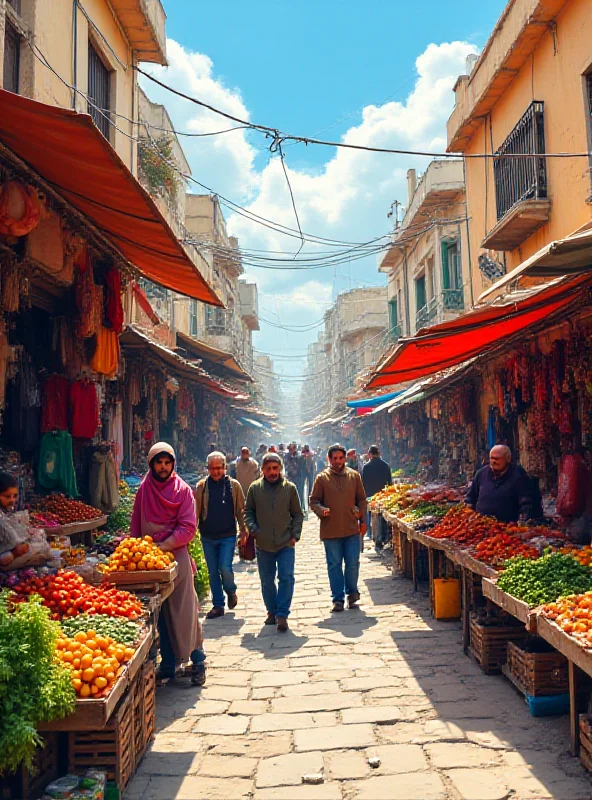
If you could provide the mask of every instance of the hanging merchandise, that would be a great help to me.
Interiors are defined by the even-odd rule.
[[[79,256],[76,262],[77,271],[75,292],[78,313],[76,323],[76,332],[82,338],[88,338],[96,334],[102,323],[103,289],[95,284],[92,264],[89,252],[86,248]]]
[[[2,291],[1,295],[2,307],[7,313],[14,313],[18,312],[20,304],[20,296],[21,278],[16,257],[11,253],[2,253],[0,256],[0,264],[2,283]]]
[[[68,429],[68,407],[69,385],[66,377],[55,374],[48,377],[43,388],[42,416],[41,421],[41,432],[46,433],[50,431],[64,431]]]
[[[586,499],[586,488],[588,484],[587,475],[587,470],[582,458],[579,454],[563,456],[560,462],[559,471],[559,480],[557,500],[557,513],[564,517],[572,517],[581,514],[584,510]]]
[[[107,514],[111,513],[119,506],[119,495],[117,470],[113,455],[108,447],[99,448],[93,455],[91,463],[89,485],[90,502],[92,506],[100,509]]]
[[[73,437],[91,439],[96,436],[99,425],[99,401],[95,384],[86,377],[73,383],[70,387],[69,394],[70,416],[71,423],[70,430]]]
[[[116,268],[112,268],[107,271],[106,280],[105,313],[105,318],[117,335],[123,331],[124,314],[121,297],[122,289],[120,272]]]
[[[26,235],[35,228],[39,221],[41,214],[41,204],[36,191],[33,187],[27,185],[20,181],[7,181],[0,186],[0,235],[18,237]]]
[[[94,371],[100,374],[104,374],[108,377],[114,377],[117,372],[119,360],[119,339],[117,333],[113,330],[101,325],[96,336],[96,346],[95,353],[91,362],[91,366]]]
[[[41,441],[37,477],[40,486],[51,491],[62,491],[71,498],[78,495],[73,459],[72,438],[66,430],[45,433]]]

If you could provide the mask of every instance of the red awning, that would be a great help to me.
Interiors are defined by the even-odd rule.
[[[29,166],[61,196],[94,224],[122,255],[148,279],[176,292],[213,305],[223,305],[189,257],[153,201],[96,127],[89,115],[44,104],[0,89],[0,142]]]
[[[401,341],[395,349],[378,367],[374,375],[365,388],[370,389],[394,385],[428,376],[471,359],[502,343],[506,339],[567,307],[579,297],[577,289],[590,281],[589,277],[581,276],[574,280],[560,281],[540,287],[533,291],[516,293],[515,297],[505,296],[503,303],[495,303],[431,328],[422,329],[416,337]]]

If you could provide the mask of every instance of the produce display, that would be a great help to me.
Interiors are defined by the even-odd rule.
[[[149,535],[142,538],[126,538],[119,544],[103,568],[104,572],[108,573],[132,571],[150,571],[167,569],[176,560],[171,552],[165,552],[155,543]]]
[[[49,513],[53,515],[60,525],[91,521],[103,517],[103,512],[95,508],[80,501],[71,499],[60,493],[53,493],[42,499],[37,503],[33,513],[40,513],[45,516]]]
[[[541,609],[541,615],[555,622],[566,633],[576,638],[581,645],[592,648],[592,591],[587,593],[568,596],[546,605]]]
[[[421,500],[404,511],[397,512],[397,516],[404,522],[411,523],[425,517],[444,517],[448,512],[448,507],[433,502]]]
[[[55,648],[61,633],[59,625],[50,619],[49,611],[43,607],[39,598],[32,598],[14,607],[9,590],[0,593],[0,773],[16,770],[23,761],[27,768],[31,766],[34,752],[42,742],[35,729],[38,723],[64,717],[72,713],[75,708],[76,694],[71,682],[70,673],[55,657]]]
[[[136,620],[142,613],[142,606],[135,596],[125,591],[118,591],[115,587],[103,586],[94,587],[84,581],[82,577],[71,571],[60,571],[55,575],[35,577],[19,582],[14,588],[16,599],[22,601],[32,594],[40,595],[44,604],[51,612],[54,619],[76,616],[83,613],[125,617]]]
[[[498,587],[508,593],[532,606],[555,602],[558,598],[573,594],[582,593],[592,590],[592,570],[586,566],[581,564],[569,554],[555,552],[547,554],[536,560],[532,560],[522,557],[510,559],[498,580]]]
[[[393,513],[410,505],[412,501],[407,499],[408,491],[416,487],[416,484],[400,484],[392,486],[388,486],[370,498],[370,507],[374,510],[380,506],[383,509]]]
[[[523,542],[518,537],[509,535],[505,533],[499,533],[480,542],[476,546],[473,555],[480,561],[491,566],[498,567],[502,567],[507,560],[514,557],[520,556],[527,559],[535,559],[539,557],[540,553],[537,547]]]
[[[65,637],[59,638],[56,643],[57,658],[69,669],[73,687],[77,695],[82,698],[99,697],[105,696],[109,692],[124,668],[124,664],[133,658],[135,650],[115,641],[110,637],[99,635],[94,629],[77,632],[73,638]]]
[[[440,523],[430,532],[430,537],[438,539],[449,539],[463,546],[474,546],[488,538],[504,532],[505,525],[490,517],[483,516],[474,511],[468,506],[464,505],[455,507],[449,511]]]
[[[569,554],[581,564],[588,566],[592,566],[592,546],[587,545],[582,547],[577,547],[569,546],[561,549],[560,553]]]
[[[109,637],[126,646],[132,646],[136,644],[139,638],[140,628],[139,624],[124,617],[114,617],[101,614],[90,615],[85,613],[74,617],[66,617],[62,619],[61,626],[65,634],[73,639],[77,633],[93,630],[100,636]]]
[[[50,512],[42,512],[39,510],[31,510],[29,515],[31,524],[34,527],[44,528],[47,529],[60,527],[59,517],[57,515]]]
[[[209,592],[209,575],[199,531],[195,536],[188,546],[189,555],[193,558],[196,568],[194,576],[194,583],[196,592],[200,600],[204,599]]]

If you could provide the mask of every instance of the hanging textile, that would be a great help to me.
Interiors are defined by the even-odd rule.
[[[78,495],[73,459],[72,438],[67,431],[61,431],[46,433],[41,440],[37,478],[40,486],[51,491],[62,491],[71,498]]]
[[[97,334],[96,341],[96,349],[91,364],[92,369],[96,372],[113,378],[117,372],[119,359],[119,342],[117,333],[114,330],[101,326]]]
[[[121,285],[121,276],[119,270],[112,268],[107,272],[106,279],[105,314],[106,319],[115,333],[119,335],[123,331],[124,314],[121,297],[122,288]]]
[[[60,375],[55,374],[48,377],[43,388],[43,395],[41,429],[42,434],[51,431],[66,431],[68,428],[68,408],[69,386],[67,378]]]
[[[70,387],[69,398],[71,426],[70,430],[73,437],[92,439],[96,436],[99,425],[99,405],[96,387],[94,383],[86,378],[74,382]]]
[[[119,504],[119,495],[117,471],[116,465],[111,452],[102,452],[98,450],[93,454],[91,463],[89,483],[90,504],[106,513],[112,513]]]

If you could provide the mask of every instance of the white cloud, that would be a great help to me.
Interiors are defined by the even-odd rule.
[[[300,160],[305,152],[304,145],[285,146],[286,163],[302,228],[306,233],[347,242],[364,242],[387,233],[391,225],[386,216],[393,199],[407,204],[406,171],[412,167],[424,169],[430,159],[419,157],[327,148],[327,162],[320,168],[303,170],[289,167],[296,154]],[[429,45],[416,59],[417,81],[405,101],[365,106],[359,123],[342,135],[343,142],[391,149],[443,151],[446,145],[446,122],[453,105],[452,87],[464,68],[466,57],[477,50],[473,45],[460,41]],[[255,169],[256,133],[247,138],[242,130],[215,137],[181,140],[195,177],[218,192],[247,207],[253,213],[293,229],[297,228],[292,204],[279,158],[272,158],[260,172]],[[246,262],[247,275],[258,282],[263,305],[272,306],[286,324],[294,324],[297,317],[305,324],[320,317],[333,292],[347,287],[337,270],[329,269],[314,272],[262,270]],[[153,67],[154,74],[172,86],[240,118],[249,119],[249,112],[238,89],[226,87],[215,75],[212,62],[206,55],[189,52],[173,40],[168,40],[169,69]],[[146,88],[152,99],[165,104],[177,128],[200,133],[232,127],[232,123],[160,89],[147,81]],[[228,230],[239,238],[242,248],[296,252],[299,240],[283,235],[236,215],[228,215]],[[341,268],[352,284],[380,282],[374,256]],[[277,330],[263,326],[256,343],[264,350],[273,351]],[[284,337],[305,350],[306,343],[315,339],[317,331]],[[303,255],[330,249],[327,245],[305,246]]]

